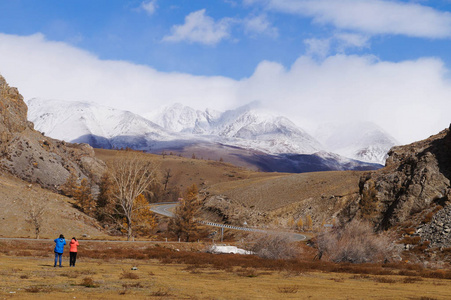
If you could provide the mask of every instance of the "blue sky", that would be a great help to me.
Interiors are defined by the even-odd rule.
[[[95,102],[133,111],[150,113],[155,107],[178,102],[198,108],[228,109],[253,101],[260,101],[264,107],[286,116],[311,132],[322,122],[332,122],[353,119],[375,122],[404,143],[426,137],[449,125],[451,121],[447,113],[451,100],[449,71],[451,67],[451,1],[341,0],[151,0],[121,1],[117,0],[75,1],[0,0],[0,73],[13,85],[18,87],[26,99],[37,97]]]

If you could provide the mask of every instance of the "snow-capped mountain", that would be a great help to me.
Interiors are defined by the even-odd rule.
[[[180,132],[198,134],[207,134],[210,130],[210,123],[214,120],[220,117],[221,113],[213,110],[207,109],[204,111],[196,110],[190,107],[179,104],[175,104],[169,107],[166,107],[150,114],[143,115],[155,123],[172,132]]]
[[[299,172],[337,170],[359,170],[376,169],[381,166],[373,163],[365,163],[325,151],[323,146],[318,141],[285,117],[273,115],[259,108],[255,103],[222,113],[209,110],[200,111],[181,105],[174,105],[161,111],[153,116],[153,122],[134,113],[89,103],[39,99],[28,100],[28,119],[35,124],[35,128],[48,136],[70,142],[87,143],[94,147],[105,148],[129,148],[156,153],[171,151],[185,155],[197,154],[196,156],[214,159],[225,157],[231,162],[244,166],[267,171]],[[346,143],[340,144],[334,140],[336,133],[330,130],[322,132],[326,142],[340,150],[346,149]],[[360,146],[365,144],[368,149],[379,146],[370,142],[386,142],[382,135],[381,139],[371,138],[364,143],[349,144],[351,149],[365,149]],[[353,141],[348,138],[339,141]]]
[[[35,128],[40,131],[51,137],[69,142],[85,142],[97,147],[111,148],[114,147],[119,148],[130,147],[144,150],[150,148],[153,140],[164,141],[174,139],[174,135],[168,132],[163,128],[152,122],[131,112],[118,110],[113,108],[97,105],[93,103],[75,102],[69,102],[57,100],[48,100],[35,98],[28,101],[28,119],[35,124]]]
[[[322,125],[318,130],[315,136],[320,140],[327,150],[339,154],[343,156],[362,161],[374,163],[384,164],[389,150],[398,143],[395,139],[374,123],[368,122],[350,122],[348,123],[331,123]]]
[[[209,110],[203,111],[195,110],[189,107],[178,104],[171,106],[152,118],[153,121],[166,129],[171,130],[199,135],[208,136],[218,142],[232,146],[236,146],[248,149],[258,150],[266,153],[275,154],[287,153],[310,154],[314,153],[323,149],[319,142],[288,119],[281,116],[277,116],[259,108],[257,103],[251,103],[251,104],[221,113]]]

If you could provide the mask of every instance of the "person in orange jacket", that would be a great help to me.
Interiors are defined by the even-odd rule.
[[[79,243],[75,237],[73,237],[69,245],[70,245],[70,250],[69,248],[70,254],[70,266],[75,266],[76,259],[78,250]]]

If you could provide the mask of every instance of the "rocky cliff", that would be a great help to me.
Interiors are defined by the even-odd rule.
[[[395,147],[390,150],[385,168],[367,174],[360,179],[360,194],[359,201],[352,204],[349,209],[348,216],[360,216],[370,220],[380,229],[387,229],[412,219],[416,216],[435,207],[445,207],[451,202],[451,189],[450,185],[451,173],[451,129],[447,129],[425,140],[408,145]],[[448,223],[443,218],[451,219],[451,215],[445,214],[439,223]],[[435,208],[435,212],[440,210]]]
[[[17,89],[9,86],[4,78],[0,75],[0,168],[5,170],[29,182],[38,183],[42,186],[55,190],[68,179],[70,172],[74,172],[79,178],[88,177],[99,177],[105,168],[103,163],[95,158],[93,148],[85,144],[71,144],[49,138],[34,129],[32,123],[27,121],[27,107]]]

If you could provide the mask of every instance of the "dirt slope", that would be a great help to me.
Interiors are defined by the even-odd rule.
[[[85,234],[91,238],[105,237],[93,218],[88,217],[73,207],[69,199],[65,197],[51,192],[40,187],[36,184],[31,184],[4,173],[0,173],[0,222],[1,220],[0,233],[1,237],[35,237],[33,225],[26,222],[27,213],[31,208],[32,203],[45,206],[45,211],[43,217],[41,238],[56,238],[62,233],[68,238],[75,236],[80,237]]]

